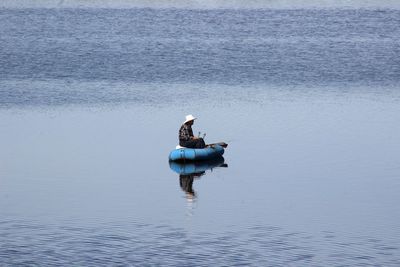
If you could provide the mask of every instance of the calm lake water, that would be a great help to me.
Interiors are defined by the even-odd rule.
[[[0,9],[0,266],[49,266],[211,266],[400,266],[400,213],[398,208],[400,184],[400,27],[400,10],[330,9],[326,10],[254,10],[112,9]],[[169,166],[168,155],[177,143],[178,130],[187,113],[198,117],[193,131],[206,133],[206,142],[226,141],[229,145],[223,158],[228,167],[215,167],[185,181]]]

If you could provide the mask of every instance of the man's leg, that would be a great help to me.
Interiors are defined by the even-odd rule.
[[[186,141],[180,142],[180,145],[187,148],[197,148],[197,141],[195,140],[190,140]]]
[[[206,146],[204,141],[203,138],[199,138],[195,140],[197,141],[196,145],[196,148],[200,148],[201,149],[206,147],[204,146]]]

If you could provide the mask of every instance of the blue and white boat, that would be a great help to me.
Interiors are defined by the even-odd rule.
[[[171,151],[169,155],[169,160],[172,161],[197,161],[213,159],[213,158],[220,157],[224,154],[224,149],[223,145],[227,145],[224,143],[220,143],[222,144],[216,144],[210,145],[202,149],[187,148],[179,146],[177,146],[175,150]]]

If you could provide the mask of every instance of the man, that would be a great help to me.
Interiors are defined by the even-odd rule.
[[[191,115],[187,115],[185,120],[179,131],[179,145],[183,147],[192,148],[203,148],[206,146],[204,141],[203,138],[193,136],[192,125],[193,125],[196,118]]]

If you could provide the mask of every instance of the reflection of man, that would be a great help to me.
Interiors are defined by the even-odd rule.
[[[183,191],[185,191],[187,195],[192,197],[193,198],[195,197],[195,193],[192,187],[193,186],[193,182],[194,178],[193,175],[180,175],[180,185]]]
[[[180,181],[180,186],[182,189],[182,190],[186,192],[186,195],[187,199],[194,199],[196,196],[196,194],[192,187],[193,185],[194,178],[195,178],[199,177],[205,173],[206,172],[200,172],[202,173],[185,174],[181,174],[179,175]]]

